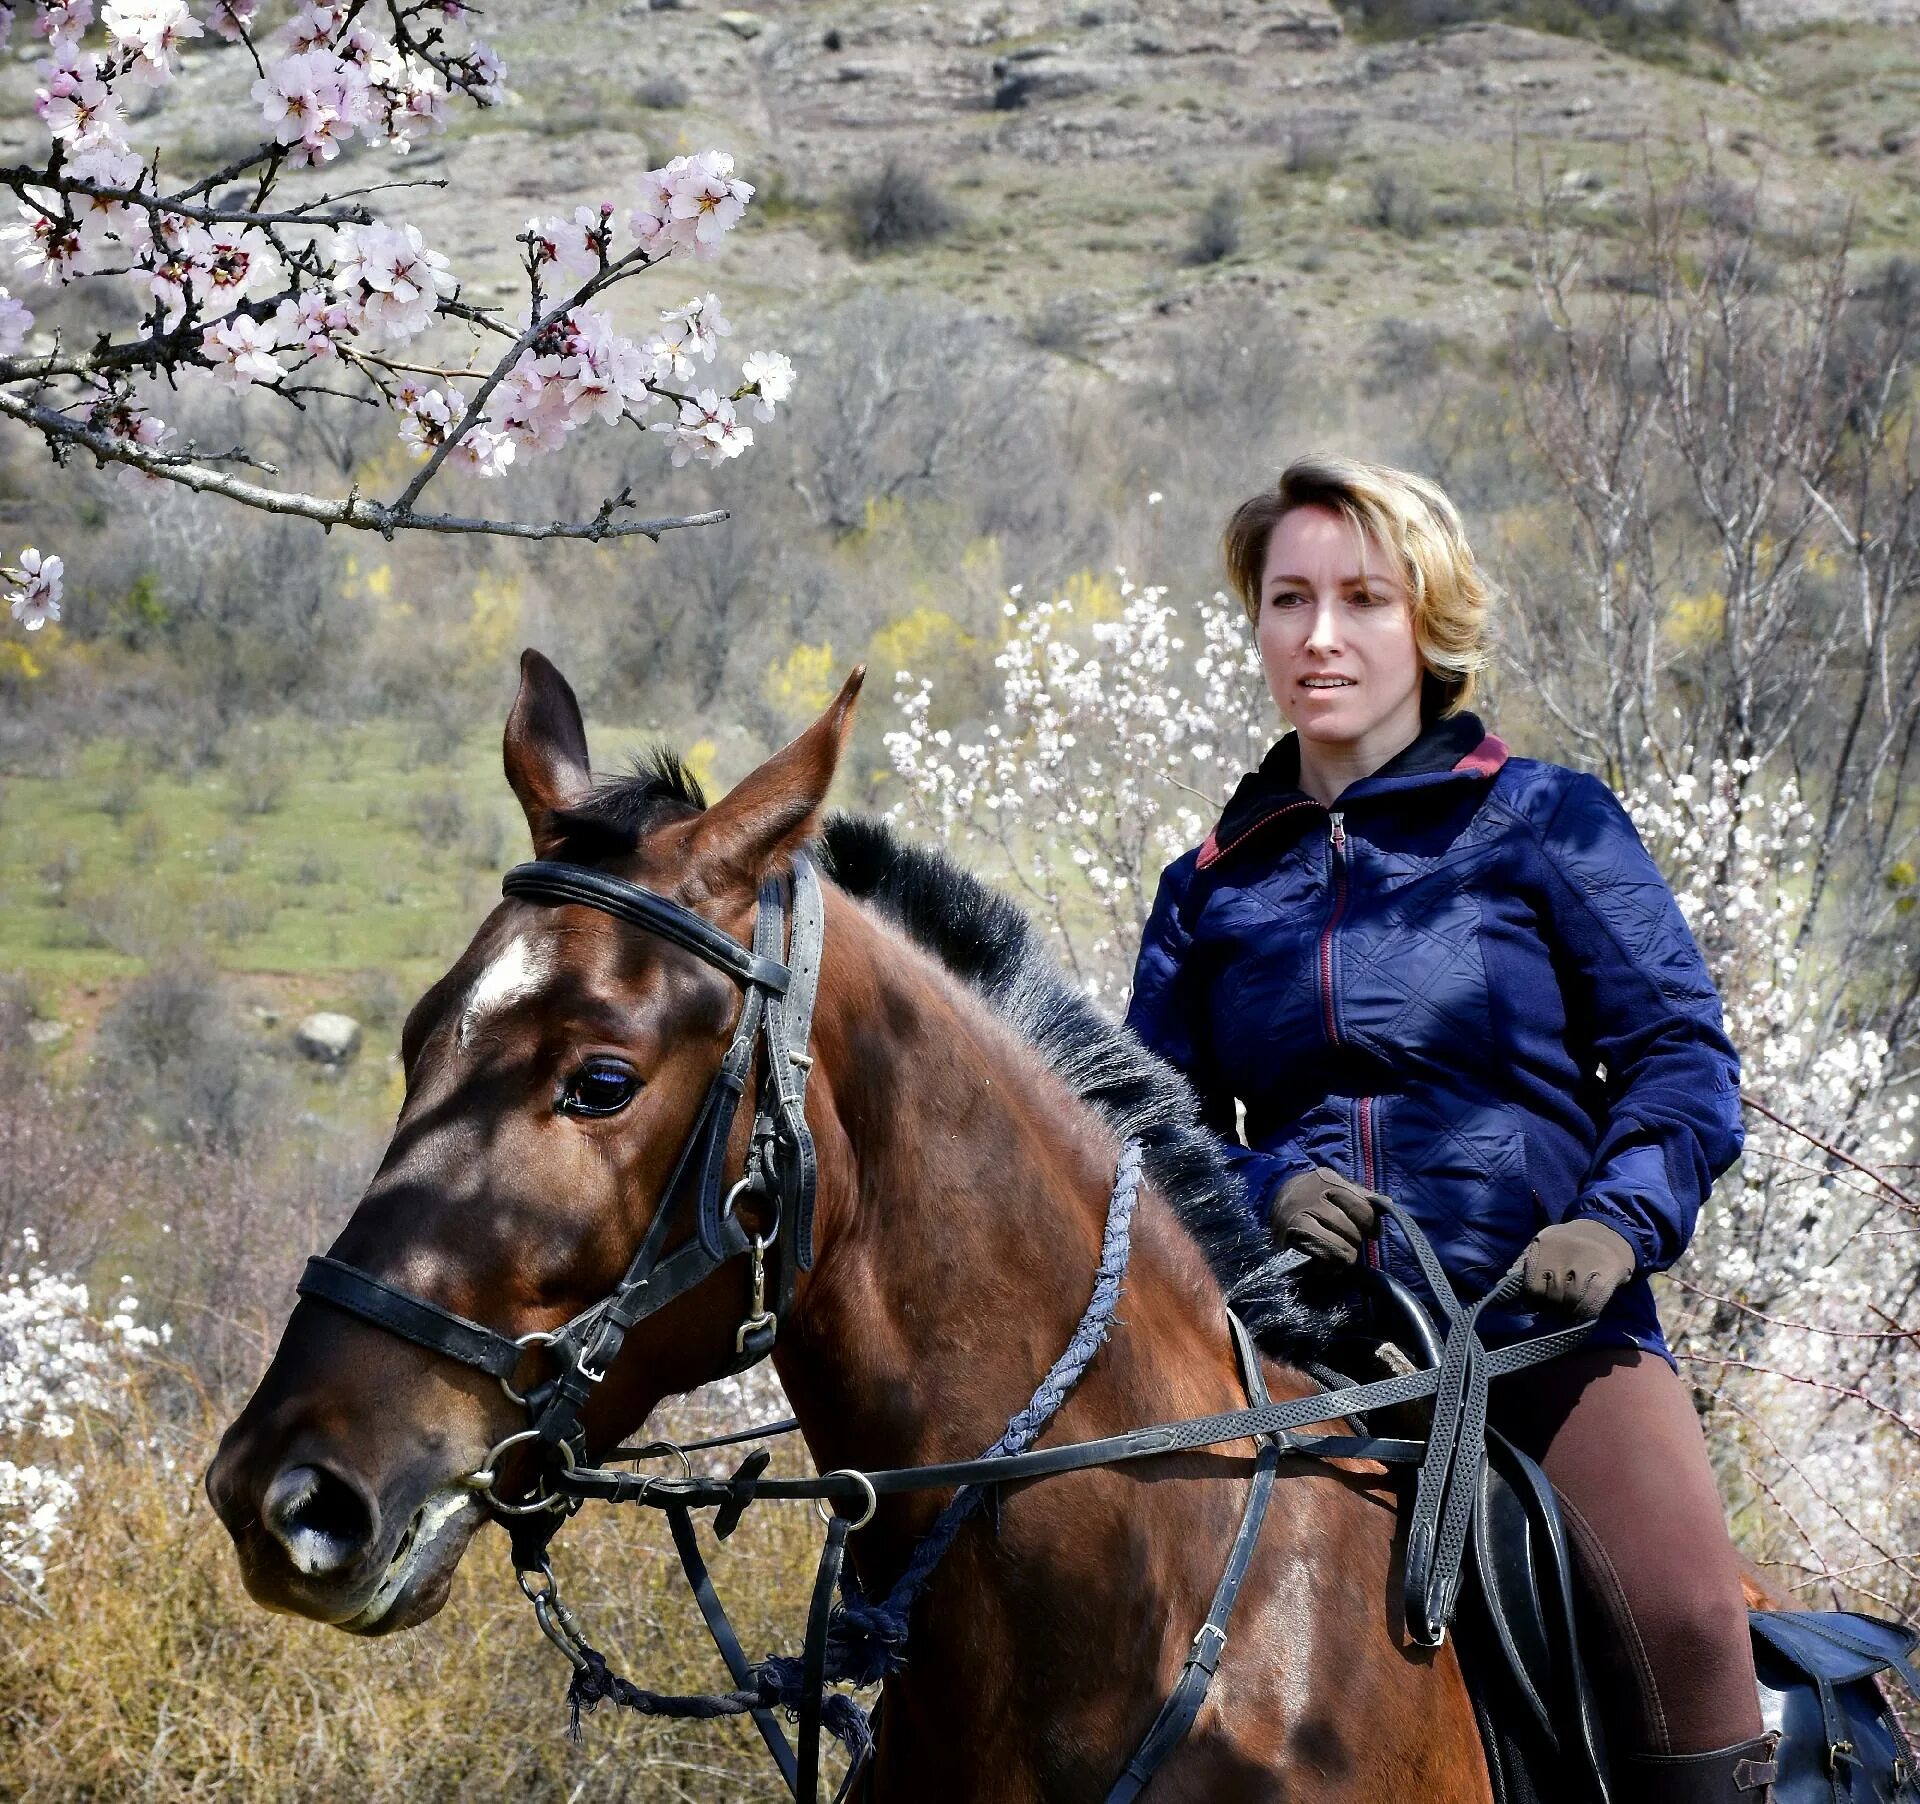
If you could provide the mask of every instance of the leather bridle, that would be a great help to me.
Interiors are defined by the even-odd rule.
[[[675,944],[740,984],[744,996],[732,1037],[664,1189],[652,1222],[614,1290],[558,1328],[511,1337],[336,1258],[310,1257],[297,1291],[438,1354],[490,1374],[529,1415],[529,1426],[503,1439],[466,1482],[504,1516],[566,1511],[574,1500],[540,1486],[531,1500],[504,1500],[495,1491],[498,1459],[516,1444],[532,1443],[567,1470],[585,1461],[581,1411],[616,1359],[630,1330],[740,1257],[751,1263],[751,1303],[722,1376],[741,1372],[769,1355],[792,1305],[798,1273],[812,1267],[816,1160],[804,1112],[809,1040],[824,931],[824,906],[819,878],[804,854],[794,857],[791,879],[770,878],[760,890],[751,949],[675,902],[643,886],[584,866],[540,859],[510,869],[501,886],[509,898],[558,906],[589,906]],[[724,1177],[728,1141],[758,1051],[763,1050],[753,1129],[744,1172],[729,1188]],[[529,1351],[546,1348],[555,1362],[554,1374],[522,1396],[510,1382]],[[689,1195],[695,1203],[695,1233],[669,1255],[663,1246]],[[748,1199],[772,1210],[772,1225],[758,1234],[741,1221],[739,1205]]]

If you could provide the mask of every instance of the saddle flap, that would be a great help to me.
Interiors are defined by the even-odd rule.
[[[1752,1631],[1770,1648],[1808,1677],[1840,1685],[1867,1678],[1887,1669],[1899,1670],[1910,1660],[1920,1630],[1857,1613],[1753,1611],[1750,1616]]]

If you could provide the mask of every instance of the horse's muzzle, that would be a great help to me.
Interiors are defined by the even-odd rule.
[[[265,1474],[243,1438],[230,1434],[206,1475],[207,1495],[233,1538],[247,1591],[261,1604],[360,1633],[385,1633],[423,1621],[443,1605],[455,1566],[484,1514],[480,1498],[457,1479],[437,1479],[432,1474],[404,1475],[384,1488],[308,1449]]]

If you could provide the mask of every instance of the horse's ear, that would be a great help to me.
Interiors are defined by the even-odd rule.
[[[688,846],[688,867],[695,884],[710,894],[756,890],[763,877],[778,869],[816,833],[825,799],[850,732],[855,702],[865,676],[864,664],[854,669],[831,704],[812,726],[743,779],[695,821]]]
[[[506,777],[525,811],[537,856],[547,856],[560,843],[554,820],[558,812],[584,802],[592,787],[584,723],[574,692],[554,665],[538,651],[530,648],[522,652],[520,687],[506,724],[503,745]]]

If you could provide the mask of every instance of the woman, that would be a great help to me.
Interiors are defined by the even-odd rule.
[[[1280,1239],[1338,1268],[1363,1258],[1424,1292],[1418,1265],[1375,1199],[1389,1194],[1419,1222],[1460,1294],[1474,1298],[1524,1257],[1525,1304],[1481,1319],[1489,1338],[1510,1339],[1585,1316],[1596,1326],[1580,1352],[1495,1384],[1494,1424],[1542,1463],[1559,1491],[1584,1578],[1611,1631],[1599,1652],[1622,1794],[1640,1800],[1754,1802],[1770,1781],[1738,1569],[1699,1424],[1662,1336],[1647,1279],[1679,1258],[1713,1180],[1741,1150],[1737,1063],[1708,973],[1670,894],[1613,794],[1596,778],[1513,755],[1464,708],[1483,662],[1488,593],[1450,501],[1423,478],[1339,457],[1311,456],[1233,514],[1224,547],[1277,706],[1293,727],[1237,790],[1207,841],[1166,869],[1143,942],[1128,1020],[1145,1041],[1188,1074],[1243,1179],[1247,1200]]]

